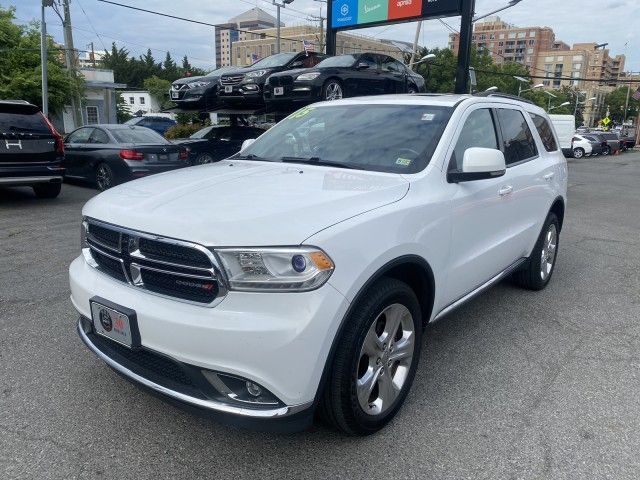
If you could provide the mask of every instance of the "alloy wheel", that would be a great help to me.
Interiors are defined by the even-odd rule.
[[[550,224],[544,239],[541,255],[541,265],[540,274],[543,281],[549,277],[553,269],[556,256],[557,244],[557,229],[555,224]]]
[[[211,163],[213,162],[213,158],[210,154],[206,153],[204,153],[197,158],[196,163],[199,164],[206,164]]]
[[[379,415],[387,411],[394,403],[400,394],[407,380],[412,365],[415,347],[415,339],[414,324],[412,314],[406,306],[396,303],[385,308],[373,321],[362,344],[356,374],[356,389],[359,405],[367,415]]]
[[[106,165],[102,164],[98,166],[96,173],[96,180],[99,190],[103,191],[108,189],[113,186],[113,179],[110,171]]]
[[[336,82],[331,82],[326,86],[325,93],[325,100],[331,101],[338,100],[343,98],[343,94],[341,86]]]
[[[583,157],[584,153],[584,151],[580,148],[578,148],[574,150],[574,158],[579,159]]]

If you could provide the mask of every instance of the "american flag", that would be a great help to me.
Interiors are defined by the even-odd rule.
[[[303,40],[303,47],[305,52],[313,52],[315,47],[314,48],[314,44],[307,40]]]
[[[640,87],[638,87],[638,88],[634,94],[632,96],[634,100],[640,101]]]
[[[261,59],[261,57],[256,53],[251,53],[251,63],[254,63]]]

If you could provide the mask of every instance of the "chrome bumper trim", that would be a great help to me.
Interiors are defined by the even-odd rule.
[[[36,176],[30,177],[8,177],[0,178],[0,184],[15,184],[19,183],[21,184],[44,183],[54,182],[57,183],[62,182],[63,178],[62,176]]]
[[[102,360],[119,373],[132,380],[146,387],[171,398],[199,408],[203,408],[207,410],[224,414],[228,414],[246,418],[263,419],[273,419],[285,417],[302,411],[310,407],[313,402],[291,406],[287,406],[271,409],[249,409],[225,404],[220,402],[192,397],[170,389],[155,383],[133,372],[115,361],[105,354],[94,345],[84,331],[79,320],[77,327],[78,334],[87,347]]]

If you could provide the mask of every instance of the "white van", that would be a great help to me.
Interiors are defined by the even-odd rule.
[[[569,159],[572,155],[572,139],[576,130],[575,123],[575,117],[572,115],[561,115],[548,115],[556,131],[563,154]]]

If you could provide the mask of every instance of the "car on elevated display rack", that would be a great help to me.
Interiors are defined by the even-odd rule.
[[[264,98],[269,110],[286,110],[321,100],[333,100],[349,97],[384,94],[426,92],[425,80],[422,76],[412,71],[401,62],[389,56],[372,53],[358,53],[327,58],[311,69],[300,69],[272,74],[267,80],[264,90]]]
[[[99,190],[103,191],[123,182],[153,174],[188,166],[188,148],[172,143],[148,128],[128,125],[102,124],[78,128],[67,136],[65,140],[66,153],[63,165],[66,169],[66,177],[87,181],[94,182]]]
[[[239,108],[259,108],[264,107],[263,88],[268,77],[274,73],[293,69],[310,68],[316,65],[328,56],[312,52],[291,52],[275,54],[260,60],[248,67],[236,70],[230,73],[223,74],[220,79],[220,85],[218,93],[218,97],[224,105]]]
[[[161,135],[164,135],[168,129],[178,124],[176,121],[168,117],[155,115],[144,115],[131,118],[124,123],[126,125],[145,127],[152,130]]]
[[[229,157],[239,152],[245,140],[256,138],[262,134],[267,129],[249,126],[238,125],[234,126],[208,126],[196,132],[186,139],[174,139],[173,143],[186,147],[189,151],[190,163],[195,165],[215,162]]]
[[[33,188],[35,194],[41,198],[53,198],[58,196],[60,192],[64,174],[62,163],[64,156],[64,146],[62,137],[37,106],[22,100],[1,100],[0,105],[0,186],[29,186]]]
[[[316,411],[335,427],[351,435],[369,435],[385,426],[401,408],[417,372],[425,327],[506,277],[531,290],[543,290],[552,279],[564,217],[568,175],[567,164],[545,110],[516,97],[418,94],[366,97],[313,104],[287,117],[229,159],[123,184],[93,198],[82,208],[81,251],[69,268],[71,300],[79,314],[77,332],[87,347],[122,376],[172,400],[230,423],[266,429],[297,430],[310,426]],[[430,405],[415,400],[404,420],[420,417]],[[553,293],[538,298],[543,312]],[[520,320],[504,316],[504,324],[522,326]],[[93,365],[86,365],[81,374],[92,375]],[[442,392],[431,392],[432,403]]]
[[[222,74],[237,70],[237,67],[228,66],[219,68],[203,76],[186,77],[174,81],[169,92],[171,101],[173,101],[179,109],[188,110],[210,110],[215,108],[218,104],[217,96],[219,85],[219,81]]]

